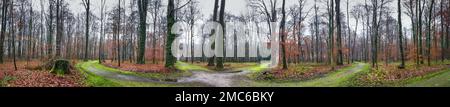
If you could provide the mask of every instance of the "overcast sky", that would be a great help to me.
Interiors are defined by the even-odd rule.
[[[247,6],[247,0],[227,0],[226,3],[226,11],[230,13],[238,15],[247,11],[246,4]],[[204,16],[210,16],[212,13],[214,4],[214,0],[198,0],[200,4],[199,7]],[[69,2],[71,10],[75,13],[80,13],[84,12],[84,8],[82,4],[82,0],[67,0],[67,2]],[[99,16],[100,14],[100,5],[101,0],[91,0],[91,9],[94,14]],[[107,0],[107,9],[105,10],[110,10],[112,6],[113,7],[116,6],[119,0]],[[411,20],[405,15],[407,14],[403,14],[403,18],[402,22],[406,28],[410,28],[410,24],[412,23],[408,20]],[[364,3],[364,0],[349,0],[350,4],[349,5],[349,10],[351,10],[354,5]],[[397,2],[398,1],[394,0],[394,2],[390,3],[390,8],[393,9],[391,15],[393,15],[395,19],[397,14],[396,8],[396,4]],[[306,7],[303,11],[307,11],[314,6],[314,0],[306,0]],[[323,1],[325,0],[318,0],[319,2],[318,4],[321,12],[324,12],[326,9],[325,3]],[[286,7],[289,7],[298,4],[297,0],[286,0]],[[341,11],[345,13],[346,11],[346,0],[341,0]],[[41,0],[33,0],[34,9],[40,9],[40,4],[39,4]],[[355,25],[355,21],[352,17],[350,20],[350,26],[354,26],[352,27],[353,29]],[[130,0],[121,0],[126,2],[127,8]],[[167,5],[167,0],[163,0],[163,5]],[[281,4],[282,0],[278,0],[279,4]],[[47,7],[48,3],[44,3],[45,7]],[[307,18],[311,18],[312,13],[311,15]],[[47,2],[49,0],[43,0]],[[305,30],[308,31],[310,30]]]

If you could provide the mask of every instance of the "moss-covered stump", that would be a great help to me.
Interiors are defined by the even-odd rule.
[[[60,75],[69,74],[70,72],[70,62],[67,60],[56,60],[51,71],[51,73]]]

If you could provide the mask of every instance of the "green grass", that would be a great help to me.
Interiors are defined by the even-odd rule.
[[[406,79],[393,81],[381,80],[370,80],[368,81],[358,80],[370,74],[371,73],[383,72],[381,68],[377,71],[370,71],[370,67],[365,70],[361,72],[352,78],[348,82],[348,86],[353,87],[437,87],[435,86],[442,87],[449,87],[450,85],[450,69],[447,69],[422,76],[414,77]],[[409,62],[405,64],[407,69],[417,69],[421,67],[427,66],[426,64],[417,66],[414,62]],[[450,60],[445,60],[444,62],[438,61],[434,61],[430,64],[435,65],[442,65],[449,64]],[[390,64],[399,65],[400,65],[400,62],[394,62]],[[375,74],[378,75],[383,75],[381,74]]]
[[[348,81],[344,82],[344,85],[350,87],[363,87],[366,86],[361,84],[364,84],[360,82],[359,79],[360,78],[363,76],[367,75],[369,72],[370,74],[371,66],[366,64],[361,70],[361,71],[357,73],[352,77],[348,78]]]
[[[269,87],[275,86],[276,87],[334,87],[345,86],[347,81],[351,78],[355,76],[357,73],[362,71],[366,69],[368,69],[368,65],[364,64],[362,69],[356,69],[357,65],[355,65],[337,70],[333,73],[327,75],[323,77],[305,81],[288,81],[290,80],[284,81],[280,80],[270,81],[256,81],[246,85],[256,86]],[[353,70],[353,69],[357,70],[357,71],[347,74],[349,70]]]
[[[112,79],[108,79],[94,74],[87,71],[87,67],[91,66],[98,67],[98,68],[106,71],[120,73],[137,76],[150,77],[162,77],[162,76],[155,74],[142,74],[125,71],[117,70],[118,69],[109,68],[99,64],[98,63],[97,61],[91,61],[87,62],[82,62],[77,64],[76,67],[86,78],[84,82],[87,86],[96,87],[178,87],[183,85],[175,84],[164,84],[160,83],[140,82],[128,81]]]
[[[77,64],[76,63],[76,68],[84,75],[85,79],[84,81],[85,85],[95,87],[117,87],[121,86],[121,85],[117,83],[103,77],[99,76],[96,75],[87,71],[87,67],[92,63],[86,62],[82,62]]]
[[[185,72],[190,71],[212,71],[207,68],[205,68],[201,66],[191,64],[179,61],[175,64],[175,68],[177,69]]]
[[[430,74],[422,77],[418,77],[407,80],[403,83],[407,84],[404,86],[413,87],[450,87],[450,69],[447,69],[442,71]]]
[[[171,79],[179,77],[184,77],[193,75],[192,74],[192,73],[185,71],[176,72],[164,73],[141,73],[137,72],[125,71],[108,67],[107,67],[103,65],[98,63],[98,61],[94,61],[90,62],[87,63],[89,63],[94,67],[98,69],[110,72],[120,73],[120,74],[136,76],[149,78],[158,79]]]
[[[240,68],[235,68],[234,71],[242,71],[247,70],[254,73],[258,73],[268,69],[268,66],[266,65],[262,65],[258,64],[256,65],[251,66]]]
[[[4,87],[7,86],[8,82],[15,79],[14,77],[8,76],[4,76],[0,81],[0,87]]]

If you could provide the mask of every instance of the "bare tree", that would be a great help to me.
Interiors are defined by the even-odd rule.
[[[101,23],[100,28],[101,26],[100,31],[99,51],[98,55],[99,55],[98,57],[99,63],[102,63],[104,59],[103,58],[104,54],[103,56],[103,39],[105,35],[104,22],[104,17],[105,13],[104,12],[105,8],[106,0],[101,0],[101,10],[100,8],[101,14],[100,12],[101,16],[100,21]]]
[[[335,0],[336,4],[336,13],[337,29],[337,40],[338,54],[337,65],[343,65],[343,60],[342,45],[342,38],[341,34],[342,36],[341,27],[342,26],[341,23],[340,4],[340,0]]]
[[[401,6],[401,0],[398,0],[398,5],[397,3],[398,11],[398,17],[399,29],[398,27],[399,31],[398,30],[399,38],[399,45],[400,51],[401,63],[399,67],[397,68],[401,69],[404,69],[405,67],[405,62],[403,44],[403,36],[402,31],[403,33],[402,28],[402,22],[401,13],[402,15]]]
[[[219,0],[215,0],[214,5],[212,21],[219,21],[217,20],[219,5]],[[215,66],[214,60],[215,62],[215,56],[214,56],[208,59],[208,66]],[[214,49],[215,49],[214,43],[211,47]],[[212,33],[216,31],[212,30],[211,33],[212,34]],[[213,35],[211,35],[209,35],[211,36]]]
[[[61,45],[63,33],[63,27],[65,26],[62,26],[63,22],[62,14],[63,14],[62,10],[62,6],[63,2],[62,0],[56,0],[56,30],[57,28],[56,33],[56,53],[55,57],[58,58],[62,57],[61,56]]]
[[[167,33],[168,33],[167,35],[165,51],[166,55],[165,56],[165,67],[172,68],[175,66],[176,60],[176,59],[173,54],[170,50],[171,50],[172,46],[171,46],[175,39],[175,35],[170,32],[173,29],[171,28],[175,23],[176,14],[175,16],[176,11],[184,7],[192,1],[190,0],[185,4],[180,6],[181,7],[177,7],[175,6],[175,2],[174,0],[170,0],[168,1],[167,10],[167,28],[168,26]]]
[[[152,54],[152,58],[153,56],[152,60],[153,64],[154,64],[158,63],[156,61],[156,51],[157,47],[156,45],[157,35],[158,37],[157,30],[158,16],[160,13],[160,9],[161,11],[162,5],[161,0],[153,0],[151,4],[152,4],[151,7],[151,11],[153,19],[153,27],[152,44],[152,49],[153,47]],[[193,3],[192,1],[191,3]]]
[[[85,42],[85,48],[84,61],[87,61],[88,59],[88,55],[89,39],[89,22],[90,6],[90,0],[82,0],[84,6],[86,11],[86,19],[85,19],[86,21],[85,26],[86,24],[85,39],[86,39]]]
[[[285,43],[286,35],[287,34],[286,31],[285,27],[286,21],[286,17],[285,2],[287,1],[283,0],[282,7],[282,20],[280,26],[281,24],[281,43],[282,49],[281,47],[282,51],[282,61],[283,69],[286,70],[288,69],[286,58],[286,45],[285,47],[286,43],[285,45],[286,41]]]
[[[7,20],[8,4],[7,0],[2,0],[2,17],[1,24],[0,39],[0,63],[3,63],[3,60],[4,48],[3,48],[5,36],[6,36],[5,33]]]
[[[434,7],[435,0],[431,0],[431,2],[432,3],[428,4],[429,10],[428,15],[427,30],[426,45],[427,43],[427,58],[428,66],[431,66],[431,31],[432,33],[431,25],[433,17],[433,9],[435,6]]]
[[[190,32],[190,41],[191,59],[191,63],[195,62],[194,61],[194,45],[195,47],[194,38],[194,27],[197,21],[201,18],[201,14],[199,9],[198,8],[198,1],[194,0],[188,4],[188,6],[186,10],[187,12],[185,21],[188,23]]]
[[[220,6],[219,19],[220,24],[222,25],[223,31],[224,34],[222,35],[226,35],[225,32],[226,34],[225,17],[225,8],[226,0],[221,0]],[[216,68],[219,69],[223,69],[224,67],[223,61],[223,57],[217,57],[216,62],[217,60],[217,63]],[[223,40],[225,39],[222,39],[221,43],[223,43]],[[221,48],[218,49],[224,49],[223,47]],[[222,36],[224,37],[226,36]],[[225,45],[221,45],[223,46]],[[217,50],[217,47],[216,48]]]
[[[144,57],[145,53],[145,49],[146,31],[146,21],[148,5],[148,0],[138,0],[138,4],[139,16],[140,20],[139,21],[139,33],[138,52],[137,63],[140,64],[145,64],[145,59]]]

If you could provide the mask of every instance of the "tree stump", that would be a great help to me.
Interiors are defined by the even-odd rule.
[[[56,60],[51,71],[51,73],[60,75],[69,74],[70,72],[70,62],[66,60]]]

